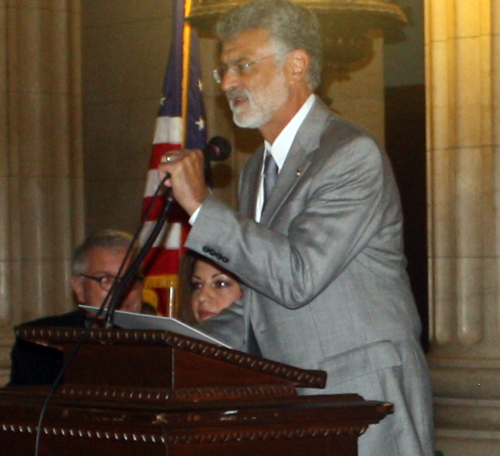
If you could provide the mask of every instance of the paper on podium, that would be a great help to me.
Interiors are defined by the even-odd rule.
[[[229,348],[229,346],[174,318],[116,310],[114,313],[113,324],[124,329],[149,330],[164,330],[176,333],[203,341]],[[92,313],[96,313],[99,309],[98,307],[83,305],[79,305],[80,308]]]

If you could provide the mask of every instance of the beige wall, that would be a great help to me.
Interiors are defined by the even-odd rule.
[[[83,182],[81,118],[81,85],[80,0],[46,0],[40,1],[11,0],[0,2],[0,148],[0,196],[1,200],[0,237],[0,382],[8,375],[9,363],[8,355],[13,338],[12,325],[44,315],[60,313],[71,308],[71,292],[69,286],[69,264],[74,243],[81,241],[83,226]]]
[[[332,101],[331,106],[333,110],[342,116],[362,125],[372,132],[383,145],[384,141],[384,85],[383,62],[383,38],[377,33],[373,33],[374,45],[374,57],[367,65],[352,73],[344,80],[334,81],[331,86],[328,94]]]
[[[164,0],[111,1],[93,0],[84,0],[82,4],[83,83],[84,101],[84,153],[86,216],[86,232],[108,227],[135,231],[139,221],[145,177],[148,166],[156,114],[161,95],[162,83],[169,50],[171,21],[171,2]]]

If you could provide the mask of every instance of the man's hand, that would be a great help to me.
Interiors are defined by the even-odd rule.
[[[163,156],[159,165],[158,169],[160,180],[168,173],[171,176],[165,181],[165,185],[172,188],[174,198],[184,209],[190,216],[199,208],[210,193],[206,185],[204,174],[204,156],[202,151],[198,149],[192,150],[171,150]]]

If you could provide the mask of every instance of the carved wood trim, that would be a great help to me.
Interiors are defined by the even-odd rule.
[[[364,425],[340,426],[336,425],[310,426],[306,427],[296,426],[284,429],[246,430],[238,429],[234,430],[206,431],[168,431],[168,434],[136,432],[107,431],[101,430],[47,426],[43,426],[43,435],[95,439],[104,439],[118,441],[140,442],[157,444],[159,443],[171,445],[216,443],[223,442],[261,441],[272,440],[320,438],[343,435],[356,437],[364,433],[368,426]],[[34,426],[15,424],[1,424],[0,432],[35,434],[38,428]]]
[[[51,328],[19,326],[15,328],[15,336],[37,343],[48,343],[52,345],[75,343],[83,336],[87,343],[116,345],[120,344],[147,345],[162,345],[186,351],[263,373],[272,375],[287,380],[297,387],[324,388],[326,383],[326,372],[318,370],[305,370],[259,357],[209,343],[168,331],[113,329],[94,329],[87,331],[83,329],[69,328]]]
[[[294,387],[291,385],[270,385],[214,387],[182,388],[173,390],[159,389],[151,389],[104,387],[69,385],[63,385],[58,390],[58,394],[75,398],[87,398],[112,400],[115,399],[153,403],[191,402],[194,400],[216,400],[236,398],[251,399],[249,398],[288,397],[296,394]]]

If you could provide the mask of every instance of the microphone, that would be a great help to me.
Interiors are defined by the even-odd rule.
[[[226,160],[229,156],[231,152],[231,145],[228,140],[220,136],[213,136],[208,142],[206,146],[203,151],[205,158],[206,163],[211,161],[220,162]]]
[[[231,152],[231,146],[228,140],[222,137],[218,136],[214,136],[209,140],[207,144],[203,150],[204,156],[204,166],[205,182],[210,188],[214,186],[213,185],[212,170],[210,164],[211,161],[219,162],[223,161],[227,159]]]

